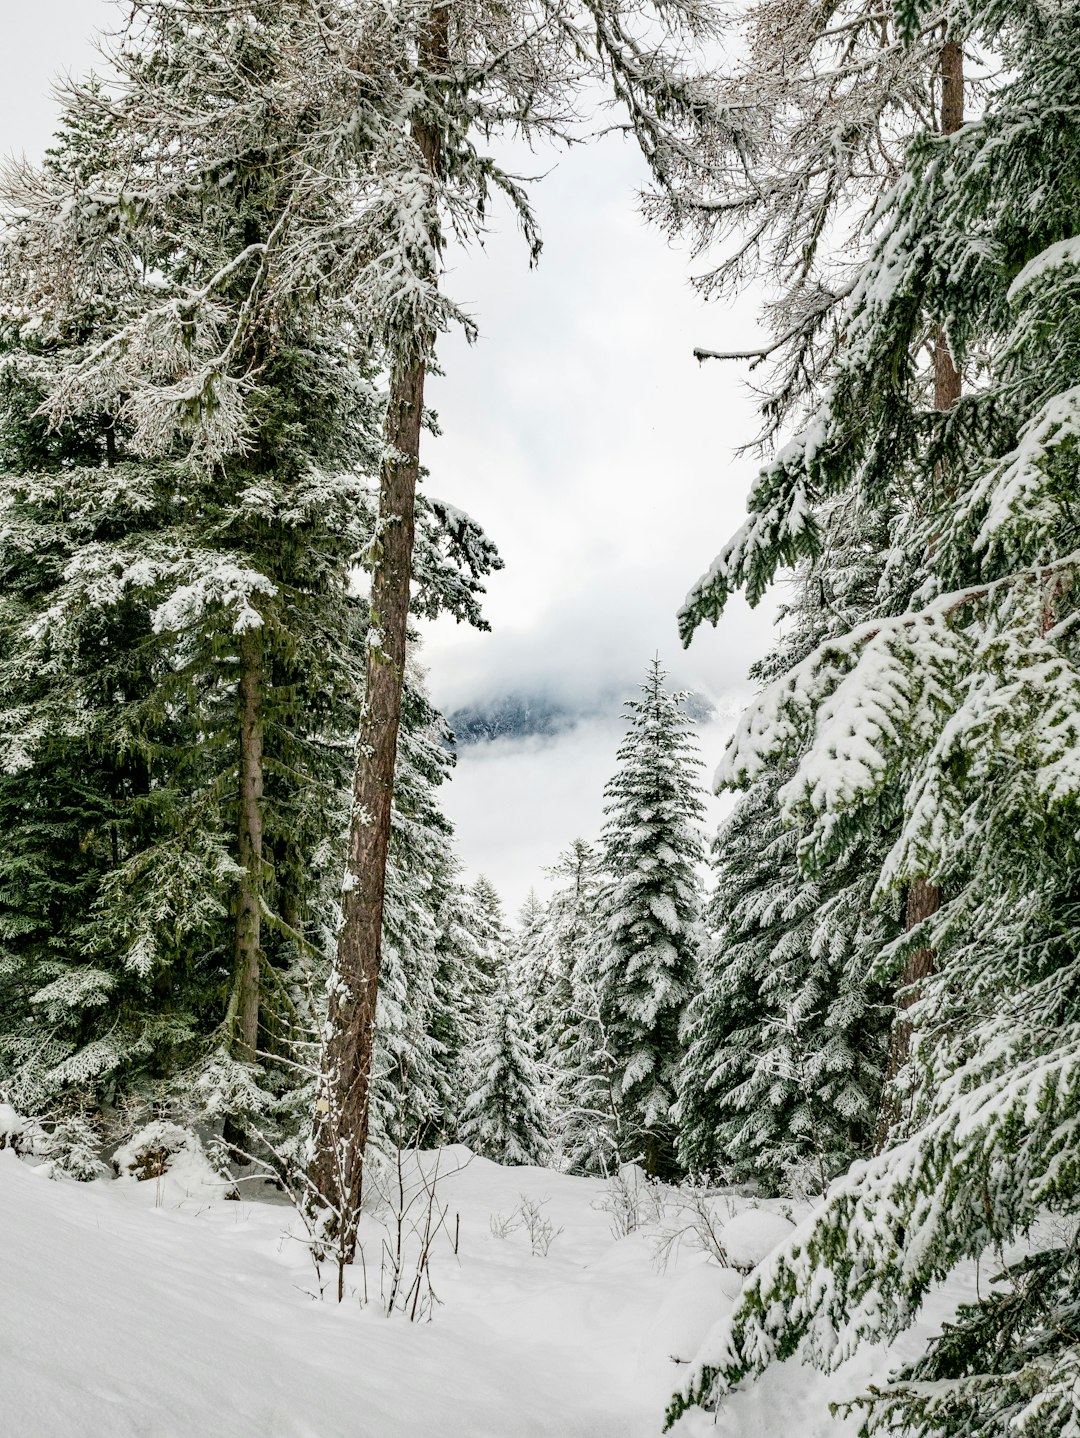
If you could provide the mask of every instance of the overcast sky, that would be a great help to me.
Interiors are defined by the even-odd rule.
[[[482,338],[470,347],[458,335],[444,338],[438,354],[445,373],[430,393],[445,433],[424,450],[432,492],[471,512],[499,545],[507,568],[492,580],[487,612],[494,631],[486,636],[439,622],[428,631],[425,655],[434,700],[446,711],[513,691],[550,697],[587,710],[608,691],[633,693],[649,659],[658,651],[677,682],[707,694],[718,705],[718,719],[701,731],[703,756],[711,773],[733,715],[747,694],[746,667],[768,646],[771,611],[735,604],[716,631],[702,632],[685,654],[679,647],[674,615],[686,591],[740,521],[754,465],[732,453],[755,432],[754,404],[737,369],[694,362],[693,346],[744,348],[754,334],[754,306],[705,305],[688,284],[693,265],[640,219],[635,202],[644,169],[627,143],[613,138],[565,157],[543,154],[529,160],[529,172],[547,175],[533,190],[545,242],[541,263],[530,271],[524,246],[503,216],[483,249],[455,257],[447,285],[476,317]],[[588,721],[552,741],[498,742],[464,749],[446,802],[468,871],[488,873],[513,911],[561,848],[578,834],[595,838],[620,728],[613,716]],[[19,8],[8,2],[0,64],[0,149],[40,153],[56,114],[49,83],[63,69],[83,70],[91,60],[90,32],[119,13],[107,0],[42,0]],[[711,819],[727,805],[712,801]]]

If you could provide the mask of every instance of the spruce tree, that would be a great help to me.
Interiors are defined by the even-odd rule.
[[[352,566],[372,540],[381,399],[370,378],[372,360],[351,312],[324,304],[308,285],[270,297],[257,262],[297,198],[295,161],[309,122],[292,103],[244,109],[252,84],[268,93],[282,83],[284,57],[269,6],[244,27],[223,13],[138,5],[108,101],[96,82],[70,90],[61,139],[41,166],[13,165],[6,174],[0,281],[3,357],[0,699],[5,827],[15,841],[0,884],[4,1080],[34,1108],[139,1096],[144,1103],[203,1101],[219,1119],[257,1096],[257,1083],[290,1084],[252,1068],[256,1054],[288,1052],[319,1021],[309,997],[340,900],[341,852],[334,829],[363,701],[362,653],[368,606],[353,593]],[[415,610],[477,621],[478,575],[498,559],[466,515],[426,500],[418,514]],[[224,147],[191,121],[205,105],[233,128]]]
[[[621,1104],[615,1060],[606,1023],[601,1012],[602,978],[607,941],[602,905],[604,883],[597,848],[577,838],[546,873],[555,883],[545,914],[551,952],[551,1020],[545,1050],[551,1073],[551,1114],[559,1165],[574,1173],[607,1175],[618,1167]]]
[[[461,1139],[483,1157],[507,1165],[542,1165],[547,1161],[549,1146],[540,1095],[541,1080],[530,1050],[529,1033],[518,996],[511,984],[509,971],[504,964],[482,1010],[480,1037],[469,1069],[470,1084],[461,1127]]]
[[[546,1045],[552,1019],[551,1008],[552,992],[555,978],[553,968],[554,958],[547,907],[538,899],[535,889],[531,889],[519,913],[511,944],[512,953],[511,968],[515,988],[522,1000],[537,1051]]]
[[[700,990],[689,1007],[684,1034],[687,1049],[680,1078],[679,1154],[691,1172],[758,1181],[771,1193],[792,1183],[822,1191],[831,1177],[872,1150],[879,1108],[886,1048],[893,1010],[880,968],[881,951],[900,934],[894,904],[875,908],[871,901],[879,861],[895,837],[901,795],[887,789],[863,840],[821,872],[805,872],[800,856],[801,830],[785,813],[783,797],[793,770],[770,766],[753,781],[713,844],[714,890],[706,913],[707,947]],[[908,523],[900,506],[889,507],[887,518],[848,502],[833,502],[819,516],[826,542],[821,559],[801,566],[781,616],[782,634],[750,674],[765,686],[788,673],[829,636],[880,614],[902,610],[925,573],[902,552]]]
[[[679,1158],[686,1169],[697,1176],[756,1183],[767,1193],[802,1191],[823,1193],[831,1179],[872,1150],[891,1014],[885,991],[870,979],[872,965],[895,927],[870,907],[874,877],[862,854],[826,881],[806,879],[799,871],[796,834],[782,823],[776,798],[777,780],[762,780],[741,800],[714,843],[713,892],[706,910],[707,951],[702,964],[702,986],[687,1008],[677,1110]]]
[[[395,780],[394,813],[383,938],[385,959],[378,1005],[378,1042],[374,1090],[373,1139],[403,1148],[440,1135],[446,1119],[445,1055],[438,1034],[446,1023],[438,1004],[449,1001],[437,984],[440,911],[453,873],[452,828],[438,807],[437,788],[449,775],[454,756],[444,742],[447,728],[425,697],[415,670],[407,686]]]
[[[938,962],[911,1011],[915,1039],[889,1147],[838,1184],[814,1222],[749,1282],[710,1359],[673,1407],[721,1401],[729,1386],[800,1349],[815,1362],[863,1340],[886,1341],[910,1324],[925,1294],[963,1258],[996,1256],[998,1281],[935,1340],[925,1358],[866,1398],[868,1429],[989,1438],[1010,1432],[1062,1434],[1076,1421],[1075,1263],[1071,1238],[1080,1204],[1074,1155],[1078,1115],[1077,835],[1080,673],[1075,639],[1077,556],[1071,499],[1076,463],[1076,285],[1080,198],[1075,157],[1080,124],[1080,44],[1075,7],[1048,12],[978,6],[947,17],[961,41],[1001,57],[1003,77],[979,120],[945,139],[927,134],[912,147],[905,174],[881,216],[877,246],[852,297],[846,343],[812,432],[768,468],[752,495],[753,523],[713,574],[713,597],[740,583],[766,583],[785,556],[780,536],[823,494],[846,492],[871,505],[916,483],[926,497],[920,548],[930,572],[907,609],[838,634],[765,691],[735,739],[727,766],[731,778],[750,777],[790,755],[797,763],[785,804],[808,825],[803,852],[818,867],[835,863],[875,821],[883,792],[902,795],[896,837],[874,875],[878,895],[897,893],[924,875],[940,888],[944,902],[892,951],[932,948]],[[948,411],[933,405],[934,376],[917,343],[943,325],[956,364],[979,381]],[[1044,1241],[1031,1241],[1037,1219],[1059,1219]]]
[[[478,943],[476,963],[482,985],[492,988],[499,982],[509,963],[511,937],[505,918],[501,899],[493,884],[481,873],[468,890],[473,912],[472,931]]]
[[[698,869],[704,858],[699,826],[705,808],[698,778],[700,766],[682,691],[670,694],[664,688],[665,672],[657,658],[650,665],[640,699],[627,701],[628,731],[618,750],[619,767],[607,786],[601,861],[608,881],[604,895],[607,941],[600,978],[600,1008],[615,1062],[622,1115],[620,1149],[623,1160],[641,1158],[649,1176],[668,1177],[676,1171],[672,1109],[681,1054],[680,1029],[685,1008],[698,983],[701,887]]]

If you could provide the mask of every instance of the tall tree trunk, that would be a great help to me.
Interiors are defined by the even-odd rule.
[[[357,752],[346,877],[342,895],[343,923],[329,993],[328,1017],[314,1121],[313,1150],[309,1179],[336,1231],[339,1266],[353,1260],[361,1197],[364,1153],[368,1137],[386,871],[390,835],[393,788],[404,676],[426,367],[435,337],[429,332],[408,337],[391,373],[380,480],[379,527],[373,555],[364,701]],[[434,0],[420,48],[421,64],[430,71],[444,69],[449,55],[449,6]],[[437,173],[440,155],[439,132],[427,121],[415,120],[411,133],[431,175]],[[438,215],[431,205],[427,222],[437,249]]]
[[[236,1053],[248,1061],[254,1060],[258,1046],[261,949],[261,900],[263,876],[262,827],[263,771],[263,730],[262,707],[263,666],[263,637],[261,628],[246,629],[240,639],[239,720],[239,790],[238,861],[245,871],[239,883],[236,905],[235,950],[234,1032]]]
[[[883,1096],[876,1134],[876,1146],[879,1152],[888,1142],[890,1133],[901,1116],[893,1083],[909,1059],[913,1028],[907,1014],[919,995],[919,985],[934,972],[935,956],[930,947],[920,947],[910,955],[898,981],[897,1010],[892,1029]],[[964,95],[963,53],[960,42],[946,39],[940,57],[940,95],[939,128],[942,134],[955,133],[963,125]],[[950,352],[944,328],[939,326],[935,335],[934,354],[934,406],[939,411],[949,410],[961,396],[961,378]],[[913,881],[906,898],[905,927],[909,932],[939,910],[941,899],[941,889],[922,876]]]

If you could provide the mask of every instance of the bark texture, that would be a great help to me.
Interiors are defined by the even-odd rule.
[[[885,1075],[885,1085],[876,1138],[878,1152],[887,1145],[890,1134],[902,1116],[898,1097],[893,1088],[894,1081],[907,1062],[910,1054],[913,1027],[907,1015],[911,1005],[919,998],[919,985],[934,972],[935,955],[928,946],[912,951],[898,980],[896,1008]],[[963,52],[958,41],[948,40],[943,44],[940,62],[940,94],[939,127],[942,134],[952,134],[962,127],[964,100]],[[936,333],[934,351],[934,407],[940,411],[949,410],[961,396],[961,378],[952,358],[944,328],[939,326]],[[905,926],[910,931],[939,910],[942,890],[921,876],[912,883],[906,901]]]
[[[391,825],[393,788],[403,686],[415,526],[415,507],[427,363],[435,336],[422,331],[407,337],[392,371],[380,479],[379,531],[373,553],[371,607],[365,670],[366,690],[357,751],[346,880],[342,896],[343,922],[329,995],[329,1007],[314,1125],[310,1183],[336,1232],[339,1265],[353,1261],[361,1199],[364,1153],[368,1137],[386,871]],[[421,59],[428,71],[444,68],[448,53],[449,8],[435,4],[421,44]],[[439,169],[439,133],[426,120],[416,120],[412,136],[432,175]],[[438,217],[433,207],[428,220],[436,250]]]

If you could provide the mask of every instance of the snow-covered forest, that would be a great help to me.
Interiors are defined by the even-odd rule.
[[[0,1428],[14,1434],[525,1438],[1080,1438],[1080,535],[1080,10],[1074,0],[835,0],[129,0],[108,10],[93,62],[57,81],[50,142],[0,141],[0,481]],[[686,602],[653,607],[668,647],[657,654],[628,596],[581,604],[544,666],[599,674],[588,702],[552,691],[527,643],[501,642],[502,687],[452,690],[426,659],[453,625],[457,655],[490,646],[491,600],[515,560],[441,469],[439,385],[487,331],[461,277],[512,252],[522,288],[544,264],[545,207],[559,166],[615,150],[632,168],[623,217],[679,270],[703,333],[739,337],[683,355],[717,390],[733,374],[751,399],[742,409],[657,407],[657,455],[681,464],[673,430],[699,424],[709,461],[671,490],[649,456],[664,523],[617,467],[560,483],[540,513],[504,454],[457,430],[459,444],[525,515],[547,584],[584,533],[683,574]],[[607,713],[602,774],[572,814],[487,787],[482,821],[509,855],[556,817],[560,838],[508,899],[451,813],[472,752],[511,744],[537,795],[557,786],[566,738]],[[735,533],[707,533],[708,498],[751,459],[754,477]],[[599,396],[604,377],[562,354],[554,316],[545,383]],[[742,671],[688,684],[684,654],[714,631]],[[664,365],[642,319],[634,365]]]

